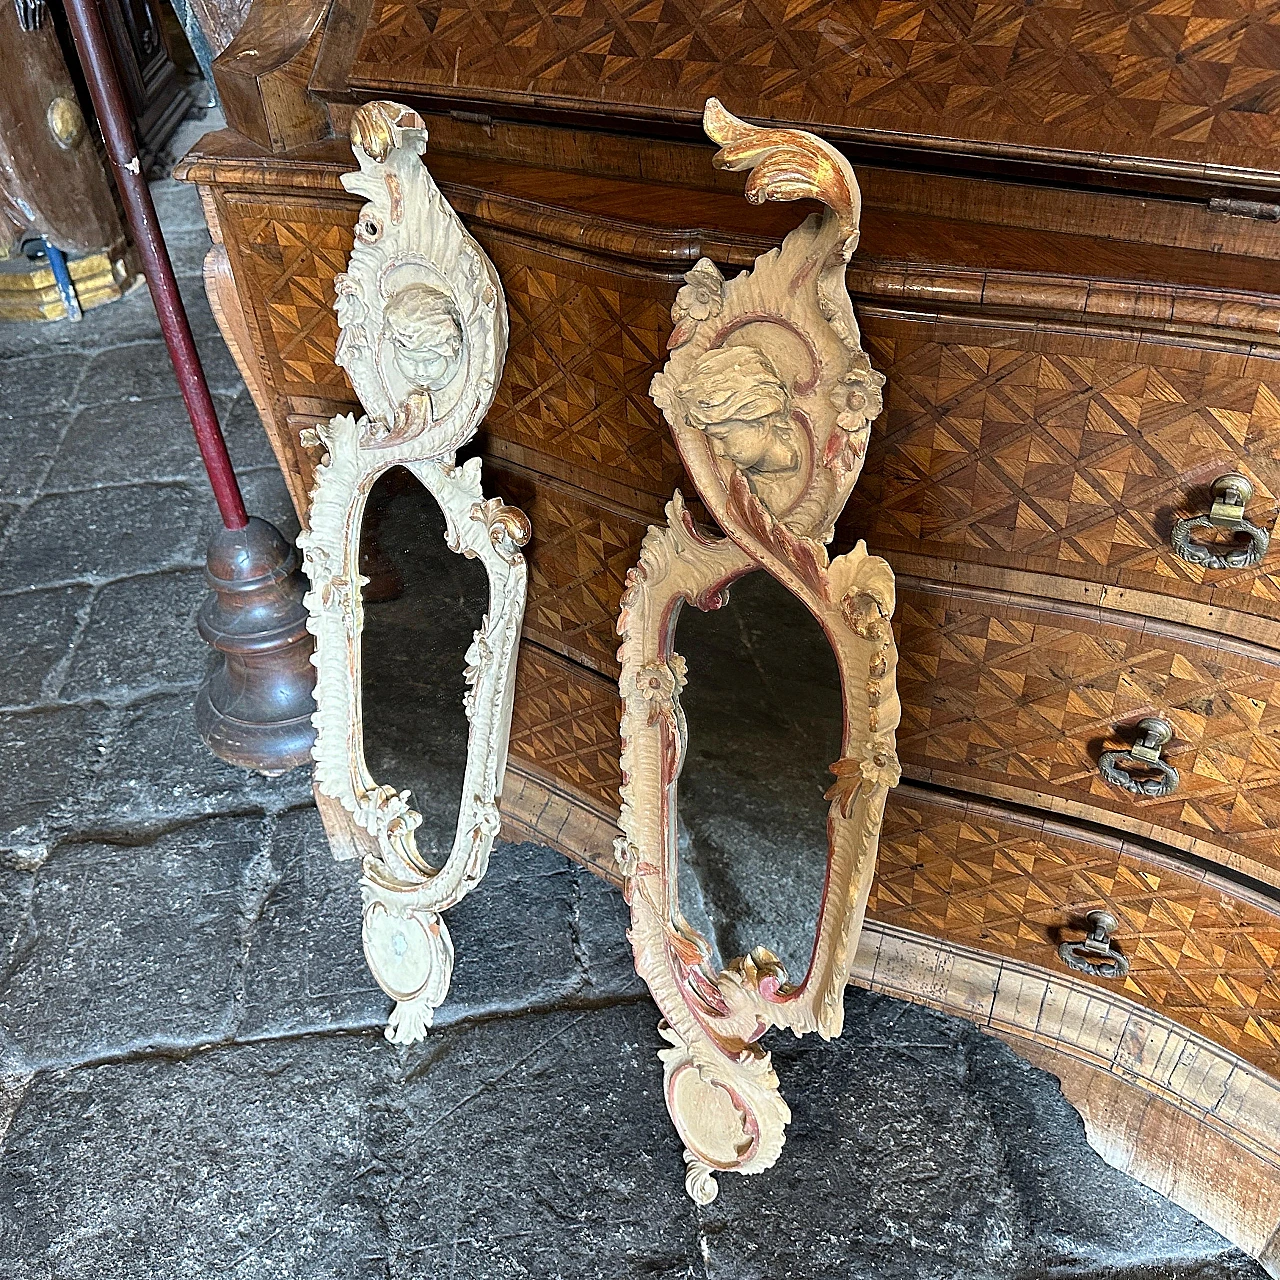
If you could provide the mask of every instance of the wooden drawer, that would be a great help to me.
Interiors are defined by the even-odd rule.
[[[585,664],[614,681],[618,674],[616,624],[627,572],[636,564],[648,522],[624,508],[607,506],[581,491],[512,466],[486,460],[486,487],[528,515],[533,532],[525,551],[529,569],[529,589],[522,634],[543,646]]]
[[[649,381],[663,362],[677,280],[664,275],[584,263],[513,239],[473,219],[471,229],[497,266],[506,294],[510,328],[507,363],[481,438],[487,452],[566,482],[581,484],[605,498],[657,514],[683,478],[683,470],[666,426],[648,394]],[[337,338],[333,278],[346,267],[359,201],[334,195],[226,191],[216,195],[218,218],[242,304],[246,307],[277,424],[288,423],[284,452],[304,476],[294,495],[309,493],[312,461],[297,442],[297,433],[320,417],[360,409],[344,372],[333,362]]]
[[[683,479],[683,469],[666,423],[647,392],[654,373],[662,366],[672,325],[670,311],[679,280],[593,262],[584,263],[539,247],[522,245],[479,225],[473,231],[498,269],[509,305],[510,337],[506,366],[485,426],[486,446],[494,453],[570,482],[578,483],[607,498],[657,513]]]
[[[510,766],[566,794],[579,806],[614,821],[619,811],[621,778],[619,729],[621,706],[616,684],[525,639],[521,643],[516,679],[519,692],[514,704],[510,741]],[[590,851],[592,858],[611,852],[611,834],[602,849]]]
[[[1139,278],[1159,264],[1143,260],[1128,282],[1033,275],[1041,253],[1066,254],[1062,236],[1005,245],[1002,272],[897,261],[925,249],[983,256],[988,240],[973,246],[952,223],[923,225],[897,214],[874,219],[851,274],[866,345],[887,381],[887,409],[873,429],[869,460],[837,533],[840,546],[860,536],[904,572],[1128,609],[1276,644],[1280,605],[1279,549],[1252,570],[1210,570],[1178,560],[1167,545],[1176,518],[1208,509],[1207,485],[1219,474],[1241,468],[1256,484],[1248,516],[1265,529],[1274,524],[1280,483],[1280,359],[1272,295],[1239,292],[1248,260],[1234,255],[1228,264],[1240,306],[1184,323],[1178,335],[1158,331],[1183,304],[1205,300],[1202,254],[1167,250],[1190,283],[1156,289]],[[656,208],[635,208],[633,185],[439,154],[432,167],[502,274],[509,308],[510,342],[504,375],[480,440],[486,455],[574,488],[643,520],[655,519],[675,487],[689,489],[668,431],[647,392],[663,358],[678,275],[704,250],[726,264],[746,261],[785,228],[786,208],[770,205],[765,224],[745,234],[741,198],[690,190]],[[209,196],[249,324],[249,347],[262,376],[268,423],[302,509],[313,463],[296,436],[316,419],[357,407],[345,376],[334,364],[333,275],[345,265],[357,203],[337,186],[349,162],[336,140],[308,161],[290,165],[222,159],[211,165]],[[538,204],[534,184],[558,184],[555,204]],[[600,647],[585,642],[578,655],[601,670]]]
[[[987,802],[937,792],[905,782],[889,796],[868,920],[1033,965],[1117,994],[1212,1040],[1272,1075],[1280,1077],[1280,900],[1174,857],[1140,838],[1128,838]],[[617,695],[606,682],[529,645],[522,652],[520,678],[530,693],[518,700],[512,739],[512,767],[547,779],[597,813],[617,815]],[[1069,972],[1056,955],[1059,942],[1082,938],[1084,915],[1105,908],[1120,922],[1115,938],[1131,965],[1125,979],[1095,978]],[[607,874],[612,864],[606,831],[588,848],[569,848]]]
[[[908,776],[995,798],[1067,813],[1158,840],[1280,885],[1280,654],[1266,648],[1123,612],[1044,602],[985,589],[948,586],[902,575],[898,591],[899,690],[904,710],[898,749]],[[592,721],[612,733],[616,720],[615,618],[627,568],[635,562],[646,521],[584,493],[517,469],[498,466],[494,483],[531,515],[535,533],[528,550],[531,570],[525,633],[546,661],[557,652],[556,670],[601,708]],[[1133,744],[1136,722],[1151,714],[1169,719],[1177,735],[1164,754],[1180,774],[1178,789],[1166,798],[1133,795],[1105,781],[1097,770],[1100,753]],[[575,757],[568,781],[598,797],[616,787],[617,741],[595,742],[586,724],[575,724],[573,742],[585,752],[587,764]],[[550,711],[538,685],[525,686],[522,667],[515,717],[529,732],[513,734],[513,753],[534,762],[542,741],[536,724]],[[556,770],[566,757],[558,747],[543,766]]]
[[[1133,335],[1098,336],[1026,325],[907,320],[879,314],[863,319],[873,360],[886,375],[886,414],[876,423],[866,465],[839,527],[842,545],[862,537],[877,551],[969,566],[997,566],[1280,618],[1280,546],[1251,569],[1213,570],[1183,562],[1170,550],[1170,532],[1177,518],[1209,512],[1209,484],[1223,473],[1242,471],[1255,483],[1247,518],[1269,531],[1275,522],[1280,480],[1280,357],[1200,348],[1196,343],[1135,341]],[[1063,584],[1052,593],[1099,602],[1105,597]],[[1183,620],[1213,626],[1202,616],[1183,610]]]
[[[992,805],[938,796],[905,784],[890,796],[867,916],[878,922],[1027,963],[1116,993],[1209,1038],[1274,1076],[1280,1077],[1280,903],[1127,840],[1004,811]],[[1108,979],[1070,973],[1056,954],[1060,941],[1080,939],[1084,915],[1101,907],[1120,922],[1114,938],[1131,965],[1126,978]]]
[[[1272,1076],[1280,1076],[1280,899],[1169,855],[1148,842],[907,784],[901,784],[889,797],[868,911],[869,921],[1024,963],[1131,1000],[1221,1045]],[[570,796],[577,794],[597,813],[617,815],[616,697],[605,683],[526,647],[520,676],[537,684],[536,698],[519,702],[511,749],[513,768],[549,779]],[[1060,942],[1083,938],[1086,913],[1106,909],[1120,922],[1114,937],[1131,966],[1124,979],[1096,978],[1069,971],[1057,955]],[[614,879],[608,832],[602,828],[591,847],[567,849]],[[532,703],[542,706],[535,725],[528,714]]]
[[[903,577],[898,592],[899,688],[903,709],[898,748],[907,776],[990,797],[1064,813],[1181,848],[1280,887],[1280,654],[1217,636],[1110,611],[1041,603],[992,591],[950,587]],[[596,806],[617,787],[616,690],[606,663],[597,660],[600,675],[577,664],[575,648],[604,653],[621,583],[595,549],[568,565],[562,552],[540,550],[534,538],[527,644],[590,711],[546,696],[545,679],[529,680],[521,667],[511,751],[592,795]],[[1131,745],[1139,718],[1163,715],[1177,732],[1164,757],[1179,771],[1179,788],[1168,797],[1136,796],[1105,781],[1097,769],[1101,752]],[[554,656],[537,640],[559,617],[574,616],[580,639]],[[565,510],[591,537],[599,539],[601,514],[587,500],[574,498]],[[630,550],[619,545],[615,564],[626,564]]]
[[[903,709],[898,748],[907,775],[974,792],[1052,809],[1167,842],[1280,884],[1280,653],[1154,620],[1080,606],[1046,604],[1004,593],[900,579],[896,620],[900,652],[898,680]],[[1173,724],[1176,736],[1164,754],[1181,776],[1177,791],[1165,798],[1135,796],[1106,782],[1097,770],[1100,752],[1131,745],[1139,718],[1160,715]]]

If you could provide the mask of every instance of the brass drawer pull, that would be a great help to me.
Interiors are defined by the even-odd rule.
[[[1104,978],[1122,978],[1128,974],[1129,961],[1112,941],[1111,936],[1119,926],[1116,918],[1105,911],[1095,910],[1088,913],[1085,920],[1087,935],[1082,941],[1060,943],[1058,953],[1063,962],[1073,970]]]
[[[1107,782],[1138,796],[1155,797],[1168,796],[1176,790],[1180,780],[1177,770],[1161,757],[1161,749],[1173,738],[1173,730],[1169,722],[1158,718],[1145,718],[1137,724],[1138,739],[1130,748],[1104,751],[1099,759],[1099,771]],[[1159,777],[1136,777],[1120,764],[1128,759],[1157,772]]]
[[[1233,473],[1218,477],[1212,486],[1213,503],[1209,514],[1180,519],[1175,523],[1171,535],[1171,542],[1174,553],[1185,562],[1216,570],[1249,568],[1260,564],[1268,549],[1271,534],[1245,518],[1245,509],[1253,495],[1252,485],[1246,477]],[[1194,541],[1190,536],[1193,529],[1211,527],[1246,534],[1250,540],[1247,546],[1236,545],[1220,553],[1211,546]]]

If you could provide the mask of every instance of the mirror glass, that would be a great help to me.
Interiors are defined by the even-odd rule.
[[[445,519],[431,494],[407,469],[395,467],[378,478],[369,495],[361,531],[361,573],[371,581],[364,588],[365,615],[362,642],[362,688],[365,760],[377,783],[412,790],[411,804],[424,818],[416,834],[419,853],[434,866],[441,866],[453,843],[466,761],[468,724],[463,707],[465,654],[488,606],[487,576],[480,562],[452,552],[445,542]]]
[[[687,606],[681,611],[675,648],[687,661],[688,683],[681,696],[688,726],[688,749],[678,788],[678,836],[680,848],[680,902],[687,919],[714,944],[717,967],[762,945],[780,957],[792,982],[800,983],[808,969],[826,873],[828,803],[823,797],[833,780],[828,767],[840,757],[843,719],[837,659],[820,627],[802,603],[764,571],[754,571],[731,586],[726,606],[706,614]]]

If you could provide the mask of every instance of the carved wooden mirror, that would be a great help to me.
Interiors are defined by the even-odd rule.
[[[667,526],[650,528],[620,611],[623,799],[618,857],[626,882],[636,966],[663,1014],[665,1093],[668,1109],[684,1144],[689,1194],[704,1204],[714,1197],[716,1171],[760,1172],[778,1160],[790,1115],[761,1037],[771,1026],[835,1037],[842,1030],[844,990],[870,887],[887,791],[898,782],[893,573],[862,544],[831,561],[824,546],[861,470],[871,422],[880,413],[882,380],[862,349],[844,274],[858,239],[860,196],[851,168],[840,154],[810,133],[748,126],[710,99],[703,128],[720,145],[717,167],[752,171],[745,190],[748,201],[818,199],[827,205],[731,282],[706,258],[690,271],[674,305],[670,360],[651,384],[699,497],[726,537],[711,537],[697,526],[678,491],[667,508]],[[688,735],[680,698],[687,668],[673,644],[681,608],[718,609],[735,581],[762,568],[805,604],[835,653],[844,712],[841,757],[831,766],[825,878],[807,973],[793,981],[772,953],[759,948],[715,971],[708,940],[683,918],[679,894],[678,786]]]
[[[364,955],[381,988],[396,1001],[387,1030],[388,1039],[404,1044],[422,1037],[450,984],[454,948],[441,914],[480,882],[500,823],[497,804],[506,763],[514,672],[526,590],[526,568],[520,549],[530,534],[524,514],[482,494],[479,458],[455,466],[456,450],[473,436],[492,400],[504,361],[507,337],[505,301],[496,271],[437,188],[422,161],[428,137],[421,117],[396,103],[373,102],[355,112],[350,135],[360,170],[342,177],[345,188],[368,199],[358,218],[349,270],[335,279],[340,333],[337,354],[366,410],[363,417],[337,416],[307,442],[324,446],[310,507],[310,528],[298,537],[311,587],[306,599],[316,643],[315,788],[333,852],[361,861]],[[470,727],[453,843],[438,866],[419,849],[415,833],[421,822],[408,792],[374,780],[366,763],[362,706],[360,530],[369,493],[379,476],[400,466],[413,475],[441,508],[449,549],[480,561],[488,578],[489,605],[467,653],[464,704]]]
[[[822,628],[802,602],[765,571],[738,578],[717,609],[681,608],[673,643],[688,665],[681,703],[687,734],[675,813],[679,860],[679,907],[686,920],[705,936],[712,949],[710,962],[718,971],[730,960],[764,946],[790,975],[804,975],[809,963],[826,874],[829,765],[842,756],[843,704],[838,665]]]

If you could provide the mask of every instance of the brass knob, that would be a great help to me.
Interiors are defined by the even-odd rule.
[[[1178,519],[1171,533],[1171,543],[1174,553],[1185,562],[1213,569],[1236,569],[1253,567],[1260,563],[1269,548],[1270,534],[1245,518],[1245,510],[1253,495],[1252,483],[1245,477],[1235,472],[1218,477],[1211,487],[1213,502],[1209,514]],[[1191,539],[1191,531],[1197,528],[1218,528],[1248,535],[1248,545],[1235,545],[1221,552]]]
[[[47,124],[58,145],[65,150],[71,150],[79,143],[85,132],[85,120],[78,103],[70,97],[58,96],[50,102],[46,115]]]
[[[1140,721],[1137,726],[1137,740],[1128,748],[1104,751],[1099,759],[1099,772],[1106,781],[1135,795],[1158,798],[1169,795],[1178,787],[1180,779],[1176,769],[1161,757],[1161,750],[1173,738],[1173,729],[1170,722],[1151,716]],[[1147,777],[1136,776],[1122,765],[1127,760],[1145,767]],[[1151,776],[1152,771],[1159,776]]]
[[[1060,943],[1058,950],[1059,956],[1069,968],[1098,977],[1119,978],[1126,976],[1129,971],[1129,962],[1110,937],[1118,927],[1118,921],[1110,913],[1100,910],[1093,910],[1085,917],[1086,937],[1079,941]]]

